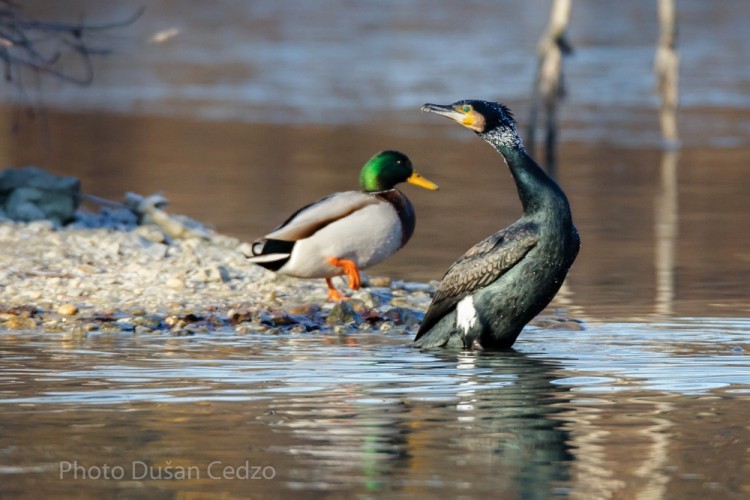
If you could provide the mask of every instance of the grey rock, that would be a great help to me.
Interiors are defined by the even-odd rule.
[[[80,182],[75,177],[69,176],[59,176],[39,167],[31,166],[17,168],[6,168],[0,172],[0,192],[5,191],[10,191],[22,187],[32,187],[46,190],[57,191],[80,192]]]
[[[231,279],[228,270],[223,266],[219,265],[219,266],[206,267],[197,270],[193,278],[201,282],[208,283],[226,283]]]
[[[167,245],[160,243],[149,243],[144,245],[144,249],[143,253],[147,259],[159,260],[165,258],[167,254],[169,248]]]
[[[46,219],[50,220],[57,224],[64,224],[71,221],[75,218],[75,212],[80,202],[80,183],[76,178],[68,176],[58,176],[37,167],[26,167],[17,169],[11,168],[0,171],[0,205],[9,218],[19,221],[28,221]]]
[[[358,325],[362,322],[361,316],[356,312],[351,304],[347,301],[343,301],[338,303],[334,306],[326,319],[326,324],[333,325],[351,323]]]
[[[412,309],[400,307],[395,307],[388,310],[384,315],[386,319],[396,325],[403,325],[409,327],[416,326],[420,324],[424,316],[424,312],[417,311]]]

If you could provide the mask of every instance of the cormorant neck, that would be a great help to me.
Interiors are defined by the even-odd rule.
[[[551,208],[555,210],[564,205],[569,213],[569,206],[565,195],[560,188],[527,153],[519,136],[515,133],[511,141],[506,134],[494,134],[490,133],[481,136],[503,156],[514,178],[525,215],[529,215],[540,212],[548,212]]]

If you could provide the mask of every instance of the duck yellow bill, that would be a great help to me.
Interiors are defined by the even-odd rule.
[[[414,172],[407,180],[408,183],[430,190],[435,190],[439,189],[438,185],[421,176],[418,172]]]

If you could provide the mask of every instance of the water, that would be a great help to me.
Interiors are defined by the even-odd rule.
[[[577,52],[566,64],[569,94],[561,109],[560,182],[570,199],[583,243],[581,253],[553,308],[584,323],[584,331],[526,328],[511,354],[411,350],[407,336],[377,333],[236,336],[227,330],[188,338],[102,334],[74,343],[43,332],[0,333],[0,497],[312,497],[621,498],[742,498],[750,495],[747,416],[750,404],[750,327],[747,170],[750,117],[747,26],[750,14],[743,1],[679,1],[681,69],[680,151],[663,153],[659,145],[651,69],[656,28],[653,1],[601,2],[575,1],[570,35]],[[518,217],[520,207],[509,174],[495,153],[466,130],[417,111],[423,102],[448,102],[465,97],[500,98],[510,105],[525,125],[535,46],[547,19],[548,2],[471,1],[438,8],[431,2],[244,2],[225,0],[217,2],[150,2],[144,16],[131,28],[104,39],[117,53],[97,63],[95,85],[83,89],[49,83],[26,86],[26,103],[48,104],[40,119],[31,122],[6,106],[7,130],[20,125],[19,134],[0,133],[0,165],[34,164],[82,178],[84,192],[119,200],[125,191],[166,193],[172,212],[186,214],[246,241],[263,234],[300,206],[330,192],[354,188],[360,165],[379,149],[400,149],[408,154],[422,173],[442,186],[435,194],[404,187],[419,213],[416,235],[405,249],[370,272],[400,279],[435,280],[472,244]],[[132,13],[137,2],[67,1],[65,14],[49,1],[23,3],[43,15],[106,20]],[[152,33],[175,27],[179,36],[162,44],[146,43]],[[6,85],[4,102],[19,97]]]
[[[120,498],[148,494],[219,495],[318,495],[317,490],[355,494],[524,497],[547,498],[551,496],[598,497],[696,498],[709,494],[727,498],[747,493],[748,430],[744,424],[750,389],[749,320],[681,320],[668,322],[591,324],[582,332],[531,328],[518,342],[515,353],[487,354],[413,350],[404,336],[363,333],[344,337],[328,334],[237,337],[225,332],[190,338],[111,336],[80,342],[63,342],[48,334],[2,339],[0,388],[3,494],[33,491],[68,496],[81,491]],[[218,478],[228,466],[231,474],[248,462],[259,478]],[[725,466],[739,474],[727,481]]]
[[[175,114],[227,121],[274,123],[363,123],[379,112],[416,111],[422,102],[450,102],[468,96],[496,97],[511,102],[526,101],[534,74],[536,46],[548,20],[549,1],[531,0],[522,2],[479,0],[436,7],[428,0],[364,2],[288,0],[284,2],[223,0],[199,4],[182,0],[170,2],[150,2],[140,19],[134,25],[93,40],[114,50],[115,55],[97,62],[94,86],[84,89],[51,83],[44,101],[76,111],[105,109],[150,114]],[[569,34],[576,53],[567,61],[568,100],[575,111],[564,116],[603,120],[655,105],[652,66],[658,31],[655,3],[651,0],[605,3],[594,0],[579,0],[573,7]],[[679,45],[682,56],[680,96],[683,107],[749,107],[750,71],[745,64],[750,44],[743,32],[750,15],[743,0],[723,0],[719,5],[697,0],[682,0],[679,6]],[[40,17],[102,23],[129,18],[144,2],[133,0],[103,3],[95,0],[69,0],[64,10],[43,0],[27,0],[24,8]],[[148,43],[152,35],[172,29],[176,36],[161,44]],[[601,128],[585,126],[585,135],[603,137]],[[71,61],[68,71],[75,74],[81,69]],[[578,136],[569,126],[565,134]]]

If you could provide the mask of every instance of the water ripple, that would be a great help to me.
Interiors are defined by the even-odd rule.
[[[523,392],[535,384],[589,393],[636,390],[646,390],[693,394],[718,389],[746,390],[750,383],[750,358],[745,356],[750,320],[684,319],[657,323],[619,323],[591,324],[585,331],[575,332],[530,328],[517,343],[517,353],[482,354],[434,351],[420,352],[409,347],[407,338],[369,333],[356,335],[356,345],[329,345],[319,336],[275,336],[272,343],[264,336],[195,338],[182,343],[169,339],[139,340],[138,348],[124,339],[109,352],[94,343],[69,350],[56,348],[54,342],[36,340],[45,348],[5,349],[0,384],[0,403],[61,403],[108,404],[138,401],[180,402],[204,400],[254,400],[307,395],[320,398],[327,394],[349,393],[348,401],[377,401],[405,398],[429,401],[457,401],[464,395],[488,391]],[[127,357],[121,356],[120,346],[128,348]]]

